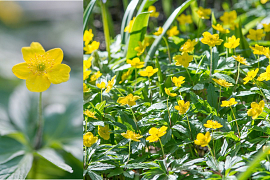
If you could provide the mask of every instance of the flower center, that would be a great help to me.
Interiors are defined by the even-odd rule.
[[[40,71],[44,71],[46,66],[44,65],[46,64],[42,63],[37,65],[37,70]]]

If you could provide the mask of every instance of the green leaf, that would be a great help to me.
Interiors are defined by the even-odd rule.
[[[236,38],[240,38],[240,47],[243,51],[242,52],[244,57],[246,58],[250,57],[251,53],[251,51],[249,47],[249,45],[246,39],[243,34],[242,25],[240,20],[238,26],[238,27],[235,28],[235,32]]]
[[[133,119],[129,118],[129,116],[125,113],[121,111],[119,111],[120,116],[122,120],[122,124],[126,125],[129,131],[130,130],[137,130],[136,124],[135,123]]]
[[[37,153],[46,159],[60,168],[68,172],[72,173],[73,171],[71,167],[65,163],[63,159],[54,149],[50,148],[43,148],[45,149],[41,149],[37,151]]]
[[[207,95],[207,102],[213,107],[217,109],[218,103],[217,105],[218,99],[218,97],[215,91],[215,89],[213,85],[211,84],[213,83],[210,83],[208,88],[207,91],[208,92]]]
[[[115,168],[115,166],[110,164],[98,162],[91,164],[88,168],[88,170],[95,171],[101,171],[110,169]]]
[[[160,166],[152,162],[148,163],[146,162],[144,163],[134,163],[121,166],[122,168],[135,169],[150,169],[154,167],[158,167]]]
[[[88,175],[89,175],[91,179],[96,180],[103,180],[103,178],[101,176],[90,170],[88,170]]]
[[[138,42],[140,41],[142,42],[147,29],[150,13],[151,12],[143,12],[136,17],[134,22],[132,28],[130,35],[129,42],[128,40],[128,45],[126,59],[132,59],[137,56],[138,51],[135,51],[135,47],[139,46]]]
[[[175,10],[174,11],[167,20],[163,26],[163,31],[161,35],[157,37],[151,46],[145,59],[145,64],[150,60],[148,59],[152,59],[155,53],[162,38],[171,25],[177,16],[178,17],[190,4],[190,3],[194,1],[195,0],[188,0],[185,2]]]
[[[86,29],[88,20],[91,13],[96,2],[96,0],[91,0],[87,6],[83,14],[83,30],[85,31]]]
[[[137,16],[147,8],[157,1],[158,0],[143,0],[143,2],[141,4],[139,9],[137,13]]]
[[[149,112],[153,110],[155,110],[166,109],[167,107],[167,105],[161,102],[160,103],[156,103],[150,106],[146,111]]]
[[[109,179],[111,177],[113,177],[121,174],[125,171],[124,170],[120,168],[117,168],[113,170],[108,174]]]

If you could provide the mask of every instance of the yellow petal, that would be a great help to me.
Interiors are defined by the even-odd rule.
[[[61,64],[61,63],[63,59],[63,53],[62,49],[58,48],[53,48],[55,49],[52,49],[46,52],[46,55],[47,53],[50,59],[54,59],[55,66],[57,64]]]
[[[70,76],[69,74],[70,70],[71,70],[69,66],[64,64],[59,64],[55,66],[51,69],[52,70],[48,72],[48,79],[52,82],[50,83],[57,84],[68,81]]]
[[[26,85],[29,91],[36,92],[41,92],[45,91],[49,88],[51,83],[46,75],[37,75],[31,74],[26,80]]]
[[[22,50],[23,59],[27,62],[30,62],[30,59],[36,56],[34,55],[37,54],[44,54],[45,52],[45,51],[40,43],[36,42],[32,42],[30,46],[31,47],[23,47]]]
[[[154,135],[152,134],[157,134],[158,133],[158,129],[154,127],[153,127],[149,130],[149,134]]]
[[[25,63],[20,63],[15,65],[14,67],[13,65],[12,71],[18,78],[23,79],[27,79],[31,72],[28,67],[28,64],[24,62]]]

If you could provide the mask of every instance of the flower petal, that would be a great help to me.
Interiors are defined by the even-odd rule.
[[[23,47],[21,51],[22,51],[23,58],[26,62],[30,62],[30,59],[34,57],[36,53],[37,54],[44,54],[45,52],[45,51],[41,44],[37,42],[32,42],[30,46],[31,47]]]
[[[46,75],[37,75],[31,74],[26,80],[26,85],[29,91],[36,92],[41,92],[45,91],[49,88],[51,83]]]
[[[62,49],[58,48],[53,48],[55,49],[52,49],[46,52],[47,55],[48,53],[49,58],[54,59],[55,65],[57,64],[61,64],[61,63],[63,59],[63,53]]]
[[[31,72],[28,67],[28,64],[24,62],[25,63],[20,63],[13,66],[12,71],[18,78],[23,79],[27,79]]]
[[[64,64],[59,64],[57,65],[56,65],[47,73],[48,77],[48,79],[52,82],[50,83],[57,84],[68,81],[70,76],[69,74],[70,70],[71,70],[69,66]]]

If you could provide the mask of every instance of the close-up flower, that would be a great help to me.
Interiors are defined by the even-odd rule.
[[[193,59],[193,55],[189,55],[189,54],[185,52],[181,55],[177,55],[172,58],[175,60],[176,60],[176,64],[174,65],[178,66],[182,66],[181,65],[185,67],[186,69],[189,65],[189,64]]]
[[[235,101],[235,98],[230,98],[230,100],[226,101],[222,101],[221,107],[229,107],[237,104],[237,101]]]
[[[263,29],[259,29],[255,30],[254,29],[250,29],[249,31],[249,35],[248,33],[247,38],[251,39],[252,40],[257,41],[263,39],[261,38],[265,36],[265,35],[263,31]]]
[[[156,19],[159,15],[159,12],[156,12],[156,7],[154,6],[149,6],[148,11],[148,12],[152,12],[150,13],[150,17],[155,17]]]
[[[108,124],[104,126],[104,127],[99,125],[98,128],[98,133],[100,136],[101,137],[105,140],[109,140],[110,139],[111,129],[110,129]]]
[[[143,76],[151,77],[152,76],[158,71],[158,68],[155,68],[155,69],[151,66],[147,66],[144,70],[140,71],[140,75]]]
[[[141,62],[139,58],[135,57],[137,58],[135,58],[131,60],[127,60],[127,63],[131,65],[132,67],[136,68],[140,68],[144,67],[144,62]]]
[[[97,87],[100,89],[105,89],[106,85],[106,83],[104,82],[100,82],[102,83],[97,83]]]
[[[136,133],[130,130],[127,130],[126,133],[121,133],[121,135],[127,139],[132,140],[138,142],[140,142],[140,140],[138,140],[144,136],[139,135],[141,134],[136,134]]]
[[[91,147],[93,144],[97,142],[98,138],[98,137],[95,136],[91,133],[93,132],[88,132],[84,134],[83,137],[83,145],[87,147]]]
[[[129,69],[129,70],[123,73],[121,77],[121,81],[118,83],[120,84],[124,82],[132,73],[132,69]]]
[[[221,124],[216,121],[211,120],[207,120],[207,123],[203,125],[207,128],[215,129],[223,127]]]
[[[70,76],[69,74],[71,70],[69,66],[65,64],[61,64],[63,57],[63,51],[59,48],[52,49],[46,52],[40,43],[36,42],[32,42],[30,47],[22,47],[22,54],[25,62],[17,64],[13,66],[12,71],[18,78],[26,80],[26,86],[29,91],[36,92],[41,92],[45,91],[50,87],[51,83],[55,84],[59,84],[68,81]]]
[[[198,10],[195,12],[198,14],[199,18],[204,19],[210,19],[211,9],[204,9],[204,8],[200,6]]]
[[[103,74],[99,71],[95,73],[90,77],[90,81],[95,81]]]
[[[177,21],[178,21],[180,25],[190,24],[194,21],[192,21],[192,16],[190,15],[181,14],[178,18],[177,16]]]
[[[132,29],[135,19],[135,18],[134,16],[132,20],[130,20],[130,21],[128,25],[128,26],[125,27],[124,32],[128,32],[131,33]]]
[[[169,96],[174,97],[178,95],[175,93],[171,93],[169,89],[165,88],[165,93]]]
[[[247,112],[248,116],[252,116],[252,119],[256,119],[263,111],[265,104],[264,100],[262,100],[258,103],[254,102],[251,103],[251,110],[250,108]]]
[[[97,112],[93,112],[87,109],[88,110],[85,110],[83,114],[87,116],[88,117],[95,119],[97,119],[95,115],[96,113]]]
[[[94,51],[98,49],[100,45],[100,42],[94,41],[90,44],[86,45],[83,49],[84,50],[86,54],[90,54]]]
[[[264,23],[262,24],[265,32],[270,32],[270,23],[266,24],[267,23]]]
[[[105,91],[107,93],[109,93],[113,86],[115,82],[114,83],[116,76],[117,75],[113,76],[111,80],[109,80]]]
[[[158,139],[166,134],[166,131],[168,127],[164,126],[163,126],[160,128],[152,127],[149,131],[150,136],[149,136],[145,139],[150,142],[154,142],[160,140]]]
[[[140,46],[135,47],[134,50],[137,51],[137,56],[139,56],[144,52],[146,47],[144,43],[143,45],[143,43],[139,41],[138,44]]]
[[[260,75],[257,79],[257,80],[262,81],[269,81],[270,79],[270,65],[268,65],[266,69],[266,72],[260,74]]]
[[[186,53],[191,52],[194,50],[194,48],[197,43],[197,41],[196,40],[192,40],[192,42],[189,38],[180,48],[179,51],[184,52],[188,52]]]
[[[224,43],[224,45],[225,47],[230,49],[234,49],[238,46],[240,45],[240,38],[235,39],[237,38],[233,35],[233,36],[228,38],[228,42],[226,43]]]
[[[221,39],[219,39],[219,35],[217,34],[213,34],[213,35],[208,32],[204,32],[203,34],[203,38],[201,40],[202,43],[205,44],[210,45],[208,46],[213,47],[217,45],[219,45],[224,41]]]
[[[240,55],[236,56],[232,56],[234,59],[242,64],[247,65],[247,62],[245,58],[240,56]]]
[[[181,87],[181,86],[185,81],[184,82],[185,78],[186,77],[180,76],[178,78],[176,77],[171,77],[171,81],[176,85],[174,86],[180,87]]]
[[[203,147],[207,146],[211,140],[211,137],[209,132],[206,132],[205,135],[201,133],[197,134],[197,139],[195,140],[194,141],[195,144],[200,146]]]
[[[177,26],[174,26],[172,27],[168,30],[167,30],[166,34],[167,32],[168,37],[170,37],[177,36],[179,33],[179,29],[178,31]]]
[[[221,33],[226,34],[231,32],[227,29],[224,29],[222,25],[219,24],[215,25],[213,24],[212,26],[213,28]]]
[[[90,40],[91,42],[94,36],[92,32],[92,29],[88,29],[90,30],[85,30],[83,37],[83,41],[85,42],[85,46],[87,46],[90,42]]]
[[[161,28],[160,26],[157,31],[153,33],[155,36],[158,36],[162,34],[163,30],[162,26]]]
[[[234,24],[234,22],[237,18],[237,14],[235,10],[228,12],[224,12],[224,13],[220,18],[220,19],[223,23],[225,25],[229,25]]]
[[[212,80],[213,80],[218,84],[221,86],[225,87],[226,88],[231,87],[229,86],[233,86],[233,84],[226,81],[227,80],[222,79],[218,79],[212,78]]]
[[[247,73],[246,77],[242,80],[246,81],[242,84],[247,84],[248,82],[253,80],[256,76],[259,70],[257,67],[255,70],[252,70],[248,72]]]
[[[255,47],[250,46],[250,47],[253,51],[253,54],[262,55],[265,53],[265,48],[264,47],[257,44],[255,44]]]
[[[179,100],[177,101],[178,105],[174,107],[176,108],[174,109],[178,110],[180,115],[185,114],[188,110],[190,106],[190,102],[189,101],[185,102],[184,100]]]
[[[134,102],[140,98],[139,96],[133,96],[132,94],[128,94],[126,97],[119,97],[117,101],[117,103],[120,103],[122,105],[127,105],[132,106],[136,105],[136,102]]]

